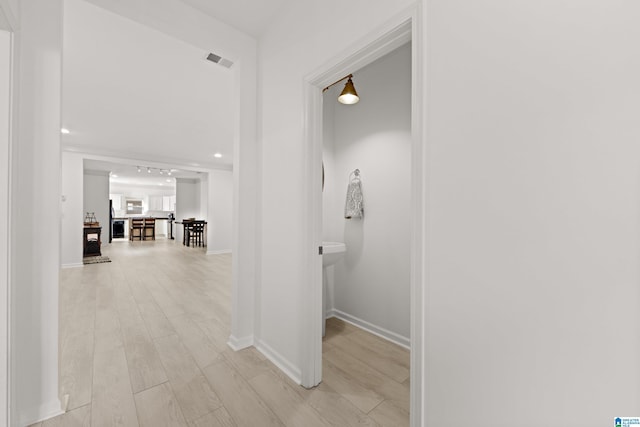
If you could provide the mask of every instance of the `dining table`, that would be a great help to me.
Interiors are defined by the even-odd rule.
[[[175,221],[175,223],[183,225],[183,245],[190,246],[191,236],[192,230],[199,225],[203,225],[204,227],[202,242],[202,246],[206,246],[206,235],[207,221],[203,220],[197,220],[189,220]]]

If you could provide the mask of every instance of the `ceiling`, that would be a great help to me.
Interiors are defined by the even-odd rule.
[[[126,164],[97,160],[84,160],[84,169],[87,170],[110,172],[110,181],[112,185],[144,187],[154,186],[171,188],[175,188],[175,178],[180,178],[199,179],[203,176],[203,172],[174,168],[170,169],[160,168],[152,166],[148,168],[145,164],[136,165]]]
[[[65,24],[64,29],[62,126],[70,131],[62,136],[62,146],[68,150],[121,158],[161,162],[171,167],[232,168],[234,124],[232,108],[233,84],[233,70],[206,60],[208,52],[84,1],[67,1],[65,5]],[[213,156],[217,153],[223,154],[220,159]]]
[[[11,31],[11,28],[9,24],[6,16],[1,6],[0,7],[0,30],[9,31]]]
[[[263,34],[274,17],[289,0],[235,0],[231,1],[225,0],[179,0],[182,2],[189,5],[198,10],[235,28],[256,38]]]

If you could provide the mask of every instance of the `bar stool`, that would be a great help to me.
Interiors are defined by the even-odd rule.
[[[140,241],[143,239],[144,225],[144,218],[130,218],[130,224],[129,237],[132,242],[134,237],[138,237]],[[136,232],[137,229],[137,234]]]
[[[155,240],[155,218],[145,218],[144,221],[144,232],[143,237],[145,241],[149,236],[151,240]]]

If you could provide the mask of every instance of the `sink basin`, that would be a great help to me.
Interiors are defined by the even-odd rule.
[[[323,267],[331,266],[343,257],[346,251],[346,247],[345,243],[339,242],[322,242],[323,250],[323,258],[322,256]]]

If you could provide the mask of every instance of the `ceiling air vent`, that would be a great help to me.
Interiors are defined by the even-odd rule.
[[[220,56],[213,53],[209,53],[206,59],[210,61],[223,66],[227,68],[230,68],[233,64],[233,62],[227,59],[220,57]]]

